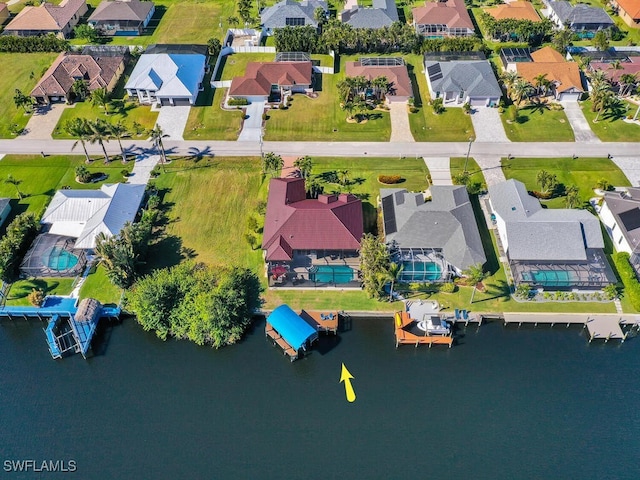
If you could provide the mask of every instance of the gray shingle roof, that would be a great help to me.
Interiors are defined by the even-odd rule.
[[[620,231],[634,251],[640,251],[640,188],[635,188],[629,187],[626,193],[620,192],[606,192],[604,196],[604,203],[611,212],[615,219]]]
[[[395,0],[373,0],[372,7],[354,7],[350,10],[346,10],[341,13],[341,18],[343,22],[348,24],[354,28],[381,28],[390,25],[399,20]]]
[[[549,6],[556,14],[562,23],[577,24],[592,24],[613,25],[614,23],[604,9],[592,7],[584,4],[571,5],[568,1],[560,0],[562,1],[548,1]]]
[[[472,207],[465,186],[431,186],[431,192],[433,200],[425,203],[423,193],[410,193],[403,189],[380,189],[381,200],[387,197],[393,198],[393,207],[384,212],[385,218],[389,215],[395,216],[396,232],[384,232],[387,243],[394,242],[401,248],[434,248],[441,249],[447,262],[459,269],[464,270],[475,264],[487,262]]]
[[[89,18],[88,22],[123,20],[135,20],[144,21],[154,7],[153,2],[149,1],[132,0],[122,1],[103,0],[98,6]]]
[[[465,92],[468,97],[501,97],[502,91],[489,62],[485,60],[480,60],[476,61],[455,61],[447,62],[425,61],[425,69],[428,73],[430,67],[440,65],[441,75],[431,75],[430,80],[431,86],[433,91],[445,92]]]
[[[506,234],[507,254],[511,260],[563,261],[587,260],[586,249],[604,248],[604,242],[598,218],[585,210],[565,209],[543,209],[538,200],[528,194],[526,188],[522,182],[512,179],[488,187],[493,212],[504,221],[504,228],[498,221],[501,236]]]
[[[266,28],[282,28],[287,27],[286,18],[304,18],[304,25],[311,25],[317,28],[317,22],[314,17],[315,10],[320,7],[327,11],[328,9],[327,2],[320,0],[303,0],[301,3],[294,0],[283,0],[270,7],[264,8],[261,13],[261,19],[262,25]]]

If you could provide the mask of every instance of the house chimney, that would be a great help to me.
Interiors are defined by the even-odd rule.
[[[349,199],[350,199],[351,195],[346,193],[341,193],[338,198],[338,200],[342,203],[348,203]]]
[[[325,204],[329,204],[337,201],[337,196],[332,194],[322,194],[318,196],[318,201],[321,203]]]

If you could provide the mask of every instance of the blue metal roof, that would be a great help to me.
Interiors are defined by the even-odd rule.
[[[273,327],[284,339],[288,343],[296,350],[300,349],[308,340],[313,340],[317,335],[317,331],[298,315],[286,304],[278,307],[270,314],[267,320]]]

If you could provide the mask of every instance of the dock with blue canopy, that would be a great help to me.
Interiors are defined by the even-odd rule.
[[[274,310],[267,319],[265,331],[266,336],[270,338],[277,345],[282,348],[284,354],[289,356],[292,361],[297,359],[301,351],[306,351],[306,348],[318,339],[318,332],[306,321],[292,310],[288,305],[281,305]]]

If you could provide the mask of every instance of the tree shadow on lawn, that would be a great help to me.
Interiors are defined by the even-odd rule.
[[[33,289],[37,290],[41,290],[46,294],[56,289],[59,285],[59,281],[51,281],[48,283],[41,279],[33,278],[27,280],[16,288],[12,285],[7,300],[15,300],[25,298],[31,293]]]

